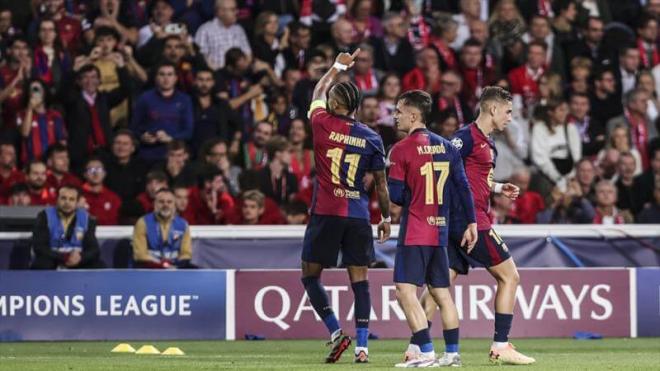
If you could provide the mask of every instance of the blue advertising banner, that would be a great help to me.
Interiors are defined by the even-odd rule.
[[[224,339],[226,335],[226,301],[227,273],[223,271],[186,271],[109,270],[105,271],[39,271],[0,271],[0,341],[40,340],[139,340],[198,339]]]
[[[637,268],[637,277],[636,281],[637,289],[637,312],[638,334],[641,337],[646,336],[651,337],[660,336],[660,268]]]

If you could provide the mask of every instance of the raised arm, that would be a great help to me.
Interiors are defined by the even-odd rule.
[[[322,77],[317,83],[313,92],[312,101],[320,100],[323,101],[327,101],[327,97],[326,95],[328,90],[334,81],[335,77],[341,72],[351,68],[354,64],[354,60],[360,52],[359,48],[352,53],[354,54],[345,53],[341,53],[337,56],[334,64]]]

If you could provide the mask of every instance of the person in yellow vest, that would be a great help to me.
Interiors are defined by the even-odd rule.
[[[164,188],[159,190],[156,195],[154,205],[154,211],[143,216],[136,223],[133,234],[133,245],[134,267],[139,268],[173,269],[180,268],[196,268],[191,264],[192,252],[192,244],[189,225],[186,220],[176,214],[175,196],[172,190]]]

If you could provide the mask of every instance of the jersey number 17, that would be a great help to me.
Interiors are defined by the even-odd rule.
[[[449,162],[445,161],[440,162],[426,162],[420,169],[421,175],[425,177],[425,204],[430,205],[435,204],[436,196],[437,194],[437,205],[443,205],[443,199],[444,187],[449,175]],[[434,185],[434,172],[438,172],[437,180]]]

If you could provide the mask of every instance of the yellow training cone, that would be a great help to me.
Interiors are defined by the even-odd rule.
[[[141,347],[134,353],[143,355],[147,354],[160,354],[160,352],[158,349],[151,345],[145,345]]]
[[[161,353],[161,355],[165,355],[182,356],[186,354],[180,349],[176,347],[170,347]]]
[[[113,353],[135,353],[136,351],[130,344],[124,343],[120,343],[110,351]]]

